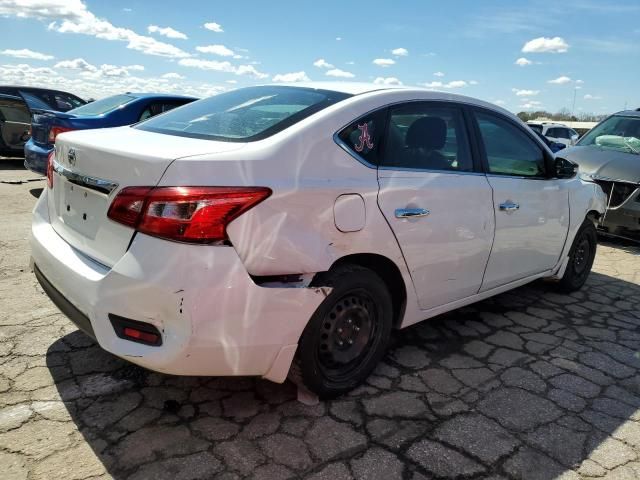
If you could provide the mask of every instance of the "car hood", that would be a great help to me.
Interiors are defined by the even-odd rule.
[[[640,183],[640,155],[601,148],[593,146],[576,146],[567,149],[558,154],[560,156],[578,164],[580,171],[597,178],[613,180],[620,180],[635,183]]]

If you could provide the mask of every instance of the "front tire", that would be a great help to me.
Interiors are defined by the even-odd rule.
[[[315,311],[303,333],[298,348],[296,363],[304,386],[322,398],[332,398],[343,394],[353,389],[365,380],[385,353],[391,332],[393,313],[391,296],[385,284],[379,276],[370,269],[353,265],[342,265],[324,275],[314,283],[318,286],[332,287],[332,291]]]
[[[578,290],[583,286],[587,279],[592,267],[595,258],[597,245],[597,231],[592,221],[588,217],[580,227],[576,235],[569,253],[569,261],[567,267],[563,276],[559,283],[560,290],[567,293]]]

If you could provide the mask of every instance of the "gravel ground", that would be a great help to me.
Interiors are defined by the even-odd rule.
[[[0,476],[3,480],[65,478],[167,479],[234,478],[392,479],[459,478],[569,479],[588,478],[640,479],[640,248],[619,243],[601,245],[588,286],[571,296],[555,294],[552,284],[536,283],[394,334],[390,352],[366,385],[341,399],[309,407],[295,401],[296,389],[290,384],[278,385],[252,378],[171,377],[143,370],[105,353],[61,315],[40,289],[28,268],[30,211],[45,182],[21,168],[21,161],[0,161],[0,447]]]

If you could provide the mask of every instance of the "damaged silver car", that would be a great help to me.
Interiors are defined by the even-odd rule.
[[[609,116],[586,134],[575,146],[564,151],[562,156],[579,164],[581,178],[599,184],[607,196],[607,211],[600,219],[599,227],[603,232],[618,236],[640,240],[640,111],[624,111]]]

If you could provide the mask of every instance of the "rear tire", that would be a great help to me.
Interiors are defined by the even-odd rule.
[[[583,286],[587,279],[592,267],[595,258],[597,245],[597,231],[592,221],[588,217],[580,227],[576,235],[569,253],[569,259],[567,267],[563,276],[558,285],[561,291],[568,293],[578,290]]]
[[[393,313],[391,296],[384,282],[375,272],[363,267],[352,265],[338,266],[314,282],[317,286],[332,286],[332,291],[313,314],[300,339],[296,361],[296,368],[305,387],[323,399],[336,397],[350,391],[365,380],[385,353],[391,332]]]

